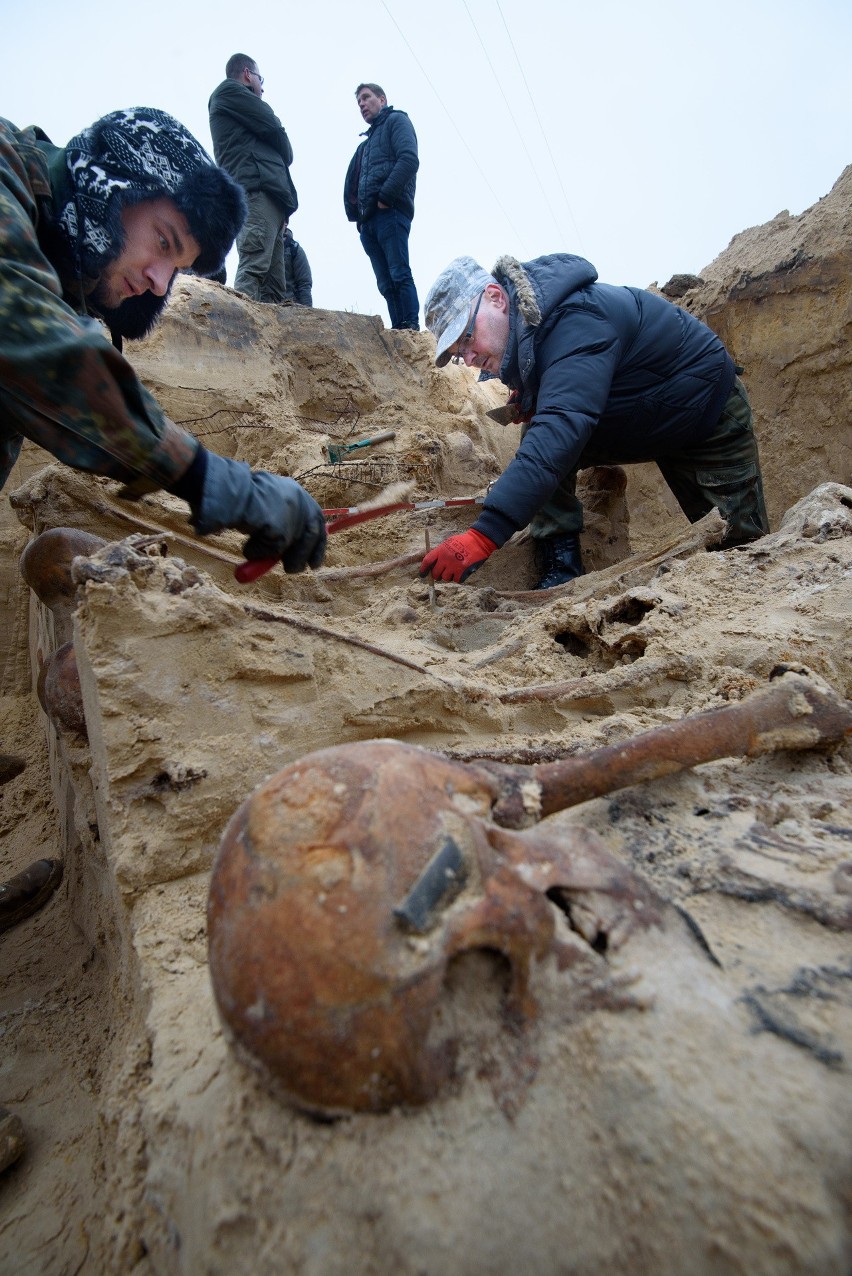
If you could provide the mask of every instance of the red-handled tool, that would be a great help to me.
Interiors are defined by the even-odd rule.
[[[401,511],[428,511],[434,509],[482,504],[482,497],[466,497],[428,500],[419,502],[399,501],[383,505],[355,507],[322,510],[326,520],[326,531],[330,534],[382,516]],[[247,560],[235,567],[235,579],[242,584],[252,583],[276,566],[280,559],[276,558]]]

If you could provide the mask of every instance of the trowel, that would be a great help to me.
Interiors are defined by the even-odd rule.
[[[510,401],[505,404],[487,411],[486,415],[498,424],[504,426],[519,423],[519,404],[515,401]]]
[[[393,440],[396,436],[396,432],[392,429],[350,444],[328,445],[326,449],[330,463],[335,464],[339,463],[350,453],[362,448],[368,447],[376,444]]]

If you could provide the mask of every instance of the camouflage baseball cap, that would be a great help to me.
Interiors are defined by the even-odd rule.
[[[467,322],[471,301],[484,291],[487,286],[496,282],[495,278],[487,272],[470,256],[462,256],[453,260],[437,279],[430,290],[425,303],[425,323],[437,340],[436,365],[443,368],[452,357],[446,352],[462,334]]]

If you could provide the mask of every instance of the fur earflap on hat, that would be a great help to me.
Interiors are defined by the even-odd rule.
[[[171,197],[184,216],[202,249],[192,268],[205,276],[219,271],[245,219],[247,208],[243,190],[222,168],[218,168],[194,136],[176,118],[155,108],[137,107],[109,113],[71,140],[65,149],[72,194],[57,214],[57,225],[84,276],[95,279],[120,252],[124,241],[120,215],[122,207],[165,196]]]
[[[198,274],[207,276],[215,274],[221,269],[247,214],[247,203],[242,187],[221,168],[212,164],[200,168],[188,176],[173,195],[174,202],[186,218],[193,235],[203,250],[192,267]]]

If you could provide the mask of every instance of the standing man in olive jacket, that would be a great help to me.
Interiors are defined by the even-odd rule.
[[[214,91],[209,100],[210,127],[216,161],[245,189],[249,208],[248,220],[237,240],[239,264],[234,287],[255,301],[282,303],[285,295],[285,282],[282,231],[288,218],[298,208],[298,199],[289,171],[293,158],[293,150],[284,127],[269,105],[262,101],[264,81],[254,60],[246,55],[238,53],[231,56],[226,65],[226,78]]]
[[[362,82],[356,90],[356,99],[363,118],[369,127],[348,168],[344,191],[346,217],[357,224],[362,244],[371,262],[379,290],[386,300],[392,328],[419,330],[419,301],[409,263],[408,240],[414,213],[414,195],[419,162],[416,134],[407,114],[387,105],[386,95],[378,84]]]

